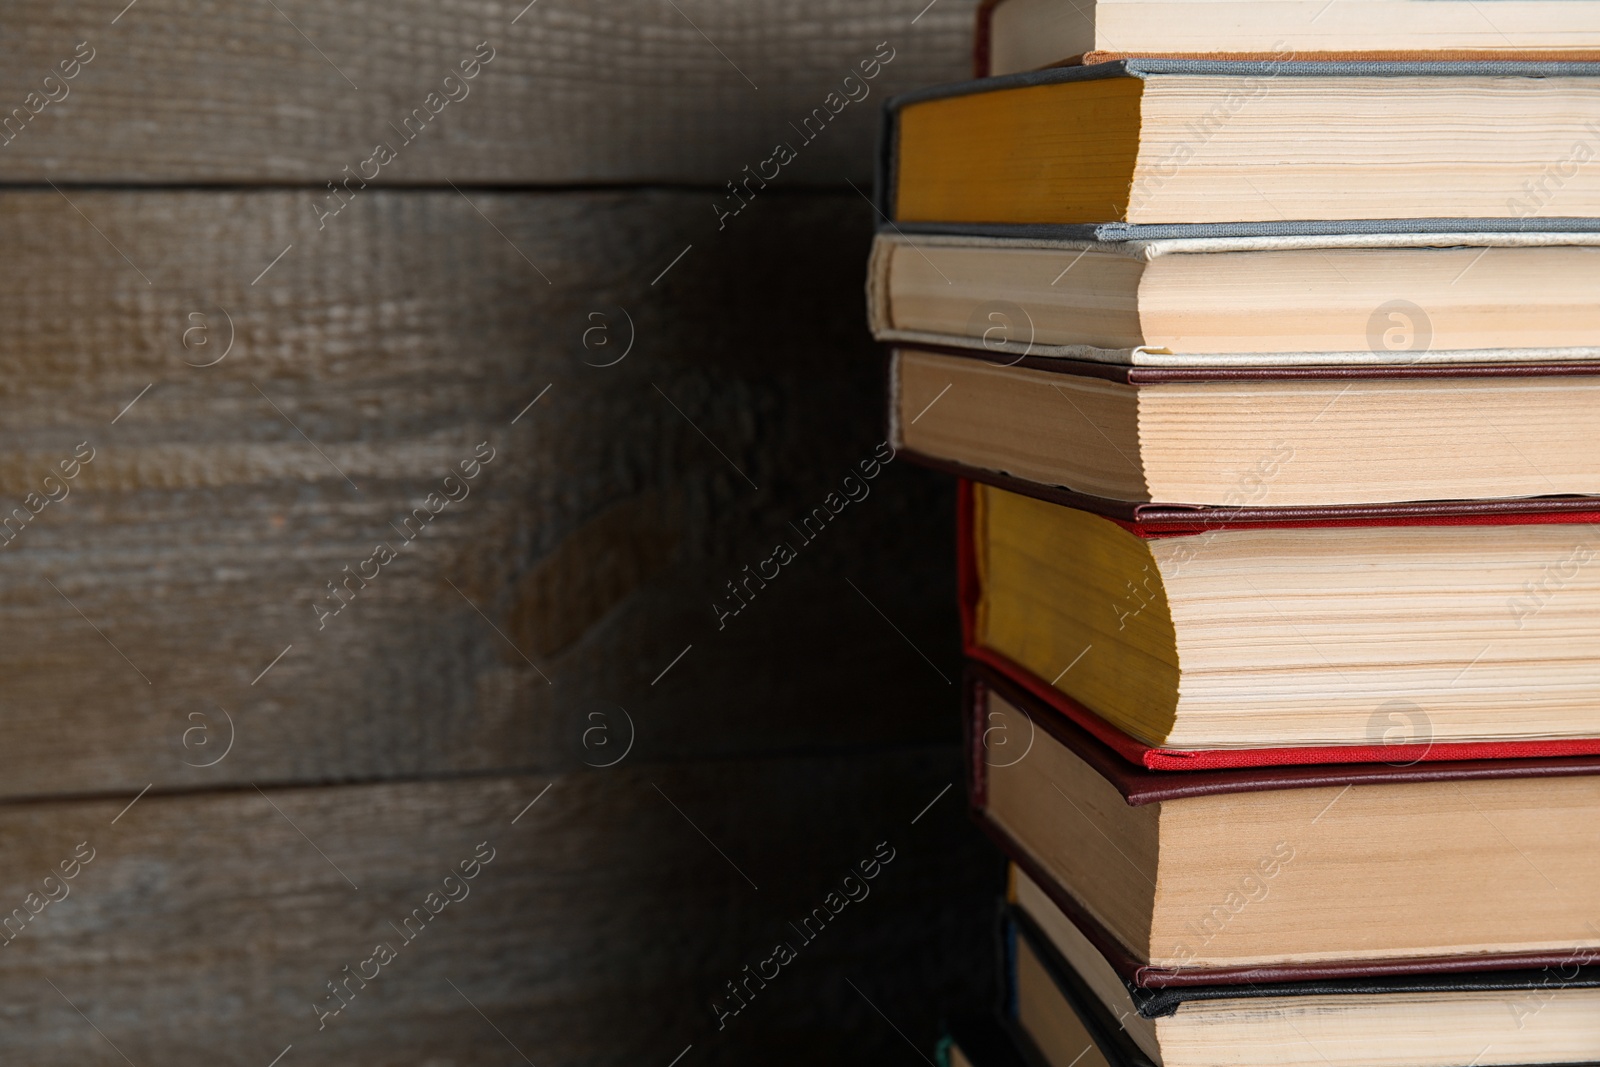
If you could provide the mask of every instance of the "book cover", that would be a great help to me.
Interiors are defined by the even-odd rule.
[[[1544,995],[1556,988],[1594,988],[1600,985],[1600,968],[1589,963],[1561,967],[1557,978],[1550,969],[1455,975],[1424,975],[1152,989],[1125,983],[1139,1017],[1150,1020],[1175,1014],[1184,1003],[1217,1000],[1243,1001],[1313,996],[1318,997],[1535,991]],[[1007,1028],[1019,1034],[1019,1043],[1032,1054],[1038,1049],[1016,1022],[1017,948],[1023,945],[1040,964],[1098,1052],[1114,1067],[1150,1067],[1152,1061],[1129,1035],[1121,1020],[1096,993],[1025,910],[1012,904],[1003,915],[1008,1019]],[[1569,1067],[1593,1067],[1590,1060]]]
[[[1390,61],[1381,60],[1313,61],[1123,58],[1096,64],[1057,67],[926,88],[900,94],[885,101],[875,176],[875,202],[882,226],[903,234],[934,233],[1088,240],[1108,242],[1218,237],[1453,232],[1592,232],[1600,229],[1600,219],[1578,216],[1415,218],[1302,219],[1133,223],[1114,219],[1077,223],[975,223],[899,220],[893,191],[897,185],[898,125],[900,113],[909,105],[947,98],[1040,86],[1118,78],[1146,79],[1163,75],[1220,76],[1257,79],[1319,77],[1402,77],[1591,78],[1600,76],[1600,62],[1493,60]]]
[[[1385,233],[1108,241],[928,234],[911,237],[881,228],[868,261],[867,320],[875,339],[908,348],[987,360],[993,364],[1098,376],[1133,384],[1191,381],[1429,377],[1427,368],[1450,367],[1458,377],[1600,373],[1600,345],[1592,344],[1593,332],[1583,327],[1529,337],[1528,328],[1545,329],[1564,314],[1560,303],[1534,304],[1545,291],[1529,289],[1512,298],[1527,318],[1492,335],[1462,327],[1457,307],[1438,305],[1415,292],[1428,305],[1410,313],[1426,317],[1425,338],[1412,337],[1404,348],[1390,348],[1372,330],[1372,305],[1355,313],[1366,320],[1367,336],[1345,335],[1365,346],[1343,349],[1310,342],[1290,307],[1272,310],[1284,318],[1281,332],[1299,341],[1268,348],[1227,348],[1216,338],[1119,347],[1083,342],[1092,332],[1064,336],[1059,323],[1036,324],[1034,316],[1056,313],[1054,283],[1008,293],[1005,301],[978,299],[994,290],[994,279],[952,271],[960,280],[954,283],[936,263],[942,255],[1022,254],[1058,257],[1065,275],[1091,254],[1089,263],[1134,264],[1147,273],[1159,265],[1204,274],[1213,264],[1236,270],[1240,261],[1307,254],[1336,271],[1344,284],[1351,280],[1337,264],[1338,256],[1427,254],[1439,261],[1467,258],[1469,271],[1492,249],[1543,250],[1513,254],[1559,256],[1600,245],[1600,232],[1499,232]],[[893,263],[906,261],[935,270],[949,308],[967,306],[1000,313],[1001,329],[986,328],[980,333],[937,330],[916,322],[917,314],[897,316]],[[1096,364],[1184,372],[1181,377],[1106,375],[1093,369]],[[1345,263],[1352,275],[1393,268],[1381,260]],[[1134,299],[1142,306],[1147,295],[1141,284]],[[928,296],[913,289],[913,299],[926,303]],[[1451,343],[1438,343],[1442,328]],[[1473,280],[1490,288],[1480,273]],[[1505,262],[1498,253],[1489,265]],[[1550,271],[1562,270],[1552,258]]]
[[[1008,657],[984,646],[976,638],[976,613],[981,593],[973,538],[973,479],[964,476],[958,483],[957,516],[958,596],[965,655],[1004,678],[1008,690],[1023,693],[1031,704],[1050,708],[1049,721],[1065,719],[1090,735],[1127,764],[1158,771],[1197,771],[1297,765],[1475,761],[1600,755],[1600,738],[1527,741],[1455,742],[1189,750],[1152,747],[1132,737]],[[1215,530],[1272,527],[1540,524],[1600,522],[1594,499],[1419,503],[1406,505],[1314,508],[1194,508],[1107,501],[967,470],[1002,488],[1103,515],[1141,538],[1192,536]],[[948,469],[948,465],[932,461],[934,469]]]
[[[1600,756],[1428,761],[1400,764],[1343,764],[1190,768],[1186,774],[1132,764],[1096,734],[1037,699],[1005,675],[982,664],[972,664],[964,680],[968,802],[973,817],[1007,857],[1032,879],[1098,950],[1130,987],[1145,990],[1377,979],[1405,975],[1467,975],[1482,972],[1532,971],[1571,962],[1571,948],[1532,952],[1328,961],[1232,967],[1166,967],[1143,962],[1048,874],[1043,865],[988,813],[987,690],[991,689],[1024,713],[1032,726],[1066,748],[1109,784],[1130,808],[1188,798],[1271,791],[1407,783],[1445,783],[1481,780],[1600,776]],[[1521,981],[1503,976],[1489,981]]]

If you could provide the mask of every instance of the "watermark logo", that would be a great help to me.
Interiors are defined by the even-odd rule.
[[[725,183],[728,193],[722,197],[723,203],[712,203],[720,231],[756,199],[759,192],[778,179],[786,167],[799,157],[799,151],[821,136],[833,120],[851,104],[863,102],[872,93],[871,83],[898,54],[887,40],[879,43],[872,56],[861,60],[824,99],[796,124],[792,121],[787,125],[797,134],[796,143],[784,141],[775,145],[770,156],[762,160],[753,168],[748,164],[744,165],[740,176]]]
[[[227,710],[218,705],[217,709],[224,717],[227,735],[225,743],[219,745],[220,731],[213,737],[212,725],[206,712],[196,711],[188,713],[187,720],[193,724],[186,728],[181,737],[182,748],[194,759],[186,758],[182,761],[189,766],[202,769],[217,765],[230,753],[236,734],[235,727]],[[221,752],[213,755],[219,747]]]
[[[1144,173],[1132,186],[1127,210],[1128,218],[1136,215],[1171,180],[1239,113],[1253,101],[1268,95],[1275,79],[1286,64],[1294,62],[1298,55],[1281,39],[1272,44],[1273,58],[1260,66],[1260,72],[1243,78],[1236,91],[1231,91],[1183,126],[1184,136],[1172,144],[1164,156],[1141,169]]]
[[[823,530],[851,504],[864,502],[870,495],[872,482],[895,457],[895,449],[886,442],[879,442],[871,458],[858,461],[859,478],[854,471],[841,480],[839,487],[842,491],[830,491],[810,513],[789,524],[799,543],[798,548],[788,540],[778,542],[771,555],[759,561],[753,570],[747,563],[738,575],[724,584],[729,594],[712,604],[720,633],[726,626],[726,622],[740,613],[799,556],[799,548],[805,548],[821,536]]]
[[[1544,165],[1538,177],[1525,182],[1519,191],[1522,195],[1516,198],[1507,198],[1506,205],[1508,214],[1519,219],[1527,219],[1541,213],[1596,154],[1596,146],[1600,141],[1590,137],[1582,137],[1571,145],[1567,154],[1561,161]],[[1592,120],[1583,125],[1589,135],[1600,135],[1600,123]]]
[[[459,77],[453,68],[437,82],[438,88],[427,93],[419,105],[402,117],[398,126],[391,120],[388,125],[398,135],[394,142],[379,142],[369,157],[343,166],[340,177],[325,183],[331,193],[310,204],[320,230],[325,229],[328,220],[342,213],[381,172],[399,158],[401,150],[411,143],[452,103],[460,103],[469,97],[472,90],[471,83],[498,54],[487,40],[477,45],[472,56],[461,60],[458,65]]]
[[[23,898],[21,906],[15,907],[8,915],[0,913],[0,948],[4,948],[18,937],[50,904],[64,901],[71,893],[70,883],[95,857],[97,852],[86,840],[77,845],[70,856],[37,883],[42,891],[31,891]]]
[[[1254,467],[1244,474],[1221,502],[1224,508],[1243,507],[1263,502],[1270,490],[1270,485],[1287,465],[1295,459],[1295,448],[1287,442],[1281,440],[1274,443],[1271,449],[1259,457]],[[1163,575],[1174,579],[1185,566],[1197,559],[1204,548],[1222,532],[1226,530],[1232,520],[1225,515],[1220,518],[1208,521],[1206,531],[1198,537],[1180,538],[1172,553],[1163,564]],[[1119,613],[1119,624],[1124,622],[1125,617]]]
[[[1226,930],[1232,919],[1251,904],[1264,901],[1270,894],[1270,882],[1281,874],[1296,856],[1296,848],[1285,840],[1280,840],[1251,867],[1247,867],[1224,896],[1203,913],[1185,923],[1184,928],[1189,937],[1174,946],[1173,955],[1178,961],[1178,969],[1184,969],[1194,965],[1208,945]]]
[[[1527,620],[1537,614],[1561,591],[1578,576],[1580,569],[1595,558],[1595,550],[1584,543],[1579,543],[1563,558],[1544,565],[1538,580],[1524,582],[1521,590],[1526,596],[1508,598],[1507,607],[1518,630],[1526,625]]]
[[[8,114],[0,115],[0,147],[8,145],[25,131],[33,120],[53,103],[60,103],[70,95],[71,87],[67,84],[81,73],[82,67],[92,62],[97,53],[87,40],[77,44],[72,56],[61,61],[37,83],[38,88],[28,92],[18,106],[12,108]]]
[[[582,358],[585,365],[601,368],[614,366],[624,360],[629,354],[636,338],[636,332],[630,316],[625,308],[618,306],[605,310],[589,312],[586,320],[588,324],[581,335],[581,342],[586,354]],[[627,327],[627,341],[620,346],[621,353],[613,356],[613,352],[618,346],[614,344],[611,332],[612,313],[620,314]]]
[[[1370,715],[1366,729],[1366,737],[1370,746],[1381,747],[1423,746],[1422,751],[1416,758],[1405,762],[1389,763],[1394,767],[1409,767],[1425,759],[1431,749],[1434,735],[1430,716],[1421,706],[1410,700],[1396,699],[1384,703]]]
[[[4,505],[0,503],[0,548],[8,547],[38,514],[52,503],[60,503],[70,495],[72,482],[95,457],[96,451],[86,440],[76,447],[71,457],[59,460],[55,471],[44,476],[39,483],[41,491],[30,491],[24,496],[22,505],[13,507],[8,515],[4,513]]]
[[[1162,592],[1159,576],[1153,572],[1147,562],[1142,569],[1143,582],[1136,586],[1132,580],[1125,580],[1126,594],[1120,597],[1112,606],[1118,622],[1118,631],[1125,629],[1128,621],[1139,616],[1146,607],[1160,600]]]
[[[1007,362],[991,361],[1003,366],[1014,366],[1031,353],[1036,333],[1034,322],[1025,308],[1010,301],[986,301],[975,307],[967,322],[966,335],[979,340],[985,351],[1014,356]],[[1016,349],[1019,344],[1022,349],[1019,355]]]
[[[636,737],[636,730],[626,709],[618,705],[611,705],[612,709],[622,717],[618,720],[611,710],[595,710],[588,712],[585,718],[586,726],[581,736],[581,746],[593,758],[582,761],[588,766],[602,769],[615,766],[629,755]]]
[[[1431,319],[1423,308],[1409,300],[1397,299],[1387,302],[1374,309],[1369,318],[1367,328],[1368,347],[1371,352],[1391,357],[1393,363],[1412,363],[1430,348],[1433,334]]]
[[[339,582],[327,581],[324,599],[337,605],[334,610],[314,601],[310,604],[317,617],[319,633],[325,628],[329,620],[338,616],[373,582],[383,573],[383,568],[397,559],[401,553],[428,529],[432,519],[451,504],[462,502],[470,496],[473,481],[496,456],[498,452],[486,440],[474,448],[474,458],[464,459],[441,480],[440,491],[429,492],[421,504],[397,525],[391,520],[390,525],[403,539],[396,546],[387,541],[377,542],[371,555],[352,566],[343,565]]]
[[[719,993],[709,1001],[720,1031],[726,1029],[728,1021],[740,1014],[809,944],[818,938],[834,919],[850,904],[862,902],[870,896],[871,884],[896,857],[896,851],[886,840],[876,845],[872,856],[859,862],[847,872],[808,914],[788,924],[796,936],[790,940],[787,930],[769,954],[752,968],[747,962],[734,978],[725,982],[726,994]]]
[[[219,347],[211,338],[212,322],[204,311],[188,312],[185,320],[187,324],[181,335],[181,344],[186,353],[203,360]],[[228,356],[235,341],[236,331],[230,315],[226,309],[218,306],[216,310],[221,312],[221,316],[227,327],[226,341],[220,345],[221,353],[205,362],[197,362],[187,358],[183,360],[188,366],[201,369],[217,365]]]
[[[354,968],[346,964],[335,978],[324,983],[329,995],[311,1005],[319,1022],[318,1031],[326,1029],[329,1021],[341,1015],[366,988],[380,977],[406,947],[428,929],[431,921],[453,903],[460,903],[469,897],[472,888],[470,884],[495,858],[497,853],[487,840],[477,845],[471,858],[461,860],[438,884],[439,888],[430,891],[397,925],[390,919],[388,924],[398,937],[378,942],[369,956],[358,961]]]
[[[999,708],[991,707],[987,712],[981,740],[985,764],[994,768],[1004,768],[1016,765],[1029,754],[1035,739],[1035,723],[1025,710],[1013,707]]]
[[[1537,986],[1529,990],[1526,995],[1511,1002],[1510,1006],[1517,1028],[1522,1030],[1529,1020],[1540,1013],[1562,989],[1567,988],[1578,979],[1582,968],[1591,966],[1600,961],[1600,950],[1593,948],[1575,948],[1559,967],[1547,966],[1540,971],[1542,976]],[[1600,936],[1600,930],[1592,923],[1585,923],[1591,933]]]

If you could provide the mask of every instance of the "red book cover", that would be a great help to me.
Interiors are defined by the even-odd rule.
[[[1008,657],[982,645],[976,638],[976,611],[981,592],[974,544],[972,476],[981,473],[962,468],[957,503],[958,590],[964,649],[969,657],[1003,673],[1034,699],[1077,725],[1129,763],[1159,771],[1200,771],[1233,768],[1339,763],[1397,763],[1563,757],[1600,754],[1600,738],[1537,741],[1441,742],[1368,746],[1319,746],[1242,749],[1184,750],[1152,747],[1130,736]],[[1178,507],[1104,500],[982,472],[982,482],[1007,490],[1100,514],[1143,539],[1190,536],[1213,530],[1279,527],[1550,524],[1600,522],[1595,500],[1584,498],[1471,502],[1433,502],[1403,505],[1275,508]],[[908,458],[948,471],[951,467],[905,452]]]

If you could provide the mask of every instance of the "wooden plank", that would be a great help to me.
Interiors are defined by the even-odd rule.
[[[809,543],[794,529],[872,455],[881,434],[881,358],[860,325],[860,278],[871,214],[853,193],[759,200],[722,235],[705,236],[703,194],[365,192],[319,231],[304,192],[41,191],[0,194],[0,276],[11,312],[0,318],[0,515],[14,516],[0,552],[1,795],[15,797],[262,782],[346,780],[600,763],[634,736],[639,759],[955,737],[950,488],[946,480],[893,463]],[[713,605],[784,538],[800,556],[721,629]],[[494,454],[460,502],[445,503],[408,548],[399,529],[485,441]],[[64,487],[43,479],[85,442],[95,454]],[[399,558],[371,563],[381,542]]]
[[[912,754],[758,760],[739,765],[622,766],[603,773],[146,797],[117,817],[124,799],[0,807],[0,840],[7,842],[0,907],[39,907],[0,949],[0,1057],[42,1066],[116,1063],[264,1067],[288,1048],[282,1066],[507,1063],[669,1063],[691,1044],[683,1063],[804,1062],[911,1055],[881,1012],[925,1053],[935,1040],[938,1015],[983,986],[992,947],[988,904],[1000,887],[1000,861],[967,821],[957,787],[912,821],[960,769],[954,748]],[[719,1029],[711,999],[786,938],[798,957]],[[843,881],[882,841],[894,857],[869,880]],[[788,924],[828,906],[839,912],[802,940]],[[75,853],[94,856],[70,881],[43,879]],[[326,983],[347,978],[346,965],[371,977],[336,1000]],[[471,881],[444,882],[461,862],[493,853]],[[826,895],[843,889],[860,899],[829,905]],[[376,945],[389,945],[394,958],[378,966]],[[402,925],[416,908],[435,916]]]
[[[707,183],[719,187],[767,158],[778,141],[794,141],[802,157],[785,170],[785,182],[868,180],[879,103],[894,90],[967,77],[974,0],[919,2],[839,0],[802,4],[740,0],[609,0],[605,2],[469,0],[444,5],[418,0],[355,7],[332,0],[200,4],[189,0],[138,0],[121,14],[36,0],[17,0],[0,14],[0,114],[12,122],[0,142],[0,180],[75,182],[300,182],[323,186],[388,142],[398,157],[380,170],[382,183],[564,183],[658,181]],[[790,127],[824,105],[838,113],[809,145]],[[878,54],[892,58],[872,82],[847,86],[843,79]],[[460,63],[492,56],[470,81],[459,80]],[[833,91],[862,97],[857,103],[825,104]],[[421,108],[406,142],[405,118]]]

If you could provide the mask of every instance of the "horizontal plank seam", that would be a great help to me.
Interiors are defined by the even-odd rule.
[[[581,194],[610,192],[711,193],[725,196],[726,186],[686,182],[641,181],[615,182],[522,183],[457,181],[454,186],[463,191],[510,194]],[[233,182],[224,181],[204,182],[78,181],[54,181],[54,189],[90,192],[265,192],[301,191],[323,193],[326,183],[301,180]],[[797,182],[763,192],[763,196],[777,198],[830,195],[851,191],[850,183]],[[390,182],[382,184],[368,183],[372,192],[453,192],[450,182]],[[0,191],[52,191],[51,182],[0,179]]]
[[[280,792],[315,789],[358,788],[380,785],[412,785],[509,778],[563,777],[586,770],[581,764],[544,767],[521,767],[443,772],[414,775],[332,777],[300,780],[264,780],[212,785],[151,787],[141,796],[146,799],[234,794],[258,789]],[[954,742],[929,742],[902,745],[892,744],[865,745],[846,748],[811,746],[756,752],[738,752],[666,758],[638,764],[638,768],[670,768],[835,757],[845,762],[877,756],[908,755],[945,751],[958,754],[961,746]],[[94,803],[127,799],[135,791],[131,787],[120,790],[50,794],[28,794],[0,799],[0,810],[47,805]],[[588,770],[588,774],[604,774],[604,769]]]

